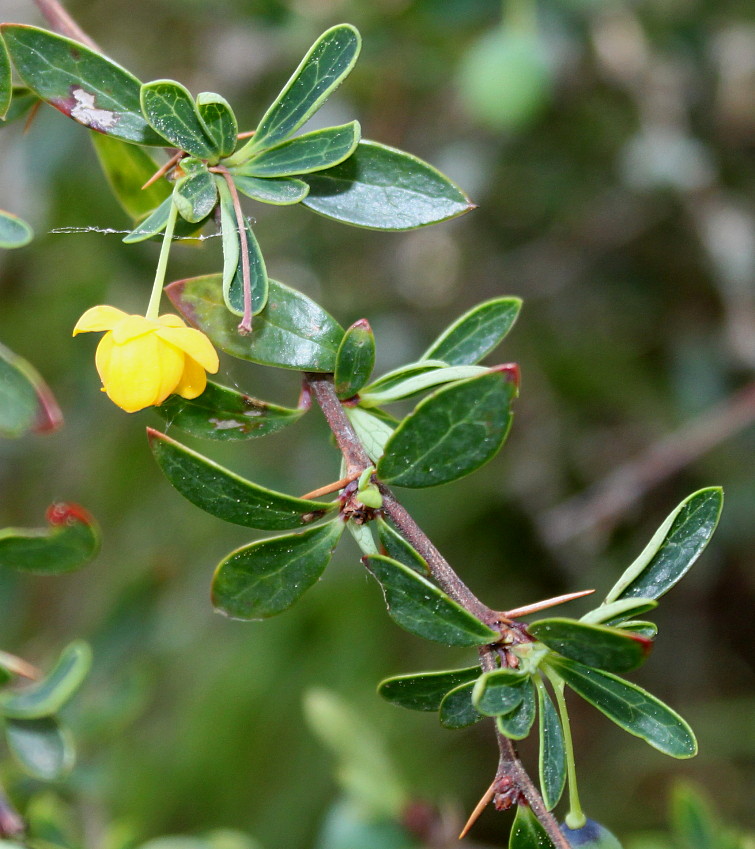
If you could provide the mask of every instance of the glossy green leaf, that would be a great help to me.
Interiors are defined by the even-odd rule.
[[[697,751],[697,745],[693,732],[685,721],[673,710],[645,690],[612,674],[592,669],[572,660],[557,656],[550,656],[547,662],[575,692],[628,732],[643,739],[656,749],[675,758],[686,758],[694,756]]]
[[[31,431],[42,433],[54,431],[63,423],[62,414],[49,388],[31,364],[0,344],[0,437],[7,438],[19,437]]]
[[[485,672],[476,682],[472,698],[476,708],[481,713],[488,716],[496,716],[510,713],[520,705],[525,697],[525,689],[530,677],[516,670],[507,668],[502,668]]]
[[[496,724],[499,731],[505,736],[514,740],[521,740],[528,736],[534,722],[536,714],[536,699],[534,683],[529,678],[526,683],[522,685],[522,692],[523,698],[521,702],[511,713],[496,716]]]
[[[188,321],[208,335],[216,346],[232,356],[266,365],[317,372],[332,372],[335,366],[336,356],[344,331],[319,305],[301,293],[271,279],[269,283],[269,294],[267,306],[255,319],[252,333],[244,336],[238,332],[236,319],[228,312],[223,301],[221,287],[221,275],[215,274],[178,281],[169,285],[165,290],[172,302]]]
[[[627,619],[655,609],[659,603],[652,599],[632,598],[626,598],[607,604],[603,604],[581,617],[580,621],[591,624],[618,624]]]
[[[653,622],[637,620],[629,620],[621,623],[622,630],[630,631],[651,640],[655,638],[658,632],[658,626]]]
[[[241,253],[240,234],[233,197],[228,185],[223,177],[216,176],[217,187],[219,196],[219,204],[223,257],[222,288],[225,304],[228,309],[227,296],[238,270]],[[243,294],[242,296],[242,315],[243,313]]]
[[[403,564],[382,555],[363,557],[363,562],[381,585],[389,614],[396,623],[411,633],[429,640],[456,646],[480,646],[497,640],[500,636],[453,600],[432,583]]]
[[[468,682],[460,685],[450,691],[441,701],[439,712],[439,721],[442,726],[449,729],[457,729],[467,727],[479,721],[482,717],[475,708],[472,699],[472,692],[475,682]]]
[[[307,174],[334,167],[349,157],[354,151],[360,139],[360,126],[357,120],[344,125],[317,130],[301,135],[260,151],[235,171],[243,176],[268,178],[283,177]]]
[[[45,678],[21,689],[3,694],[0,698],[0,712],[6,717],[17,719],[36,719],[54,715],[65,705],[83,682],[91,667],[92,655],[90,647],[84,641],[75,641],[64,649],[56,665]]]
[[[378,477],[386,483],[410,487],[434,486],[466,476],[490,460],[502,446],[511,424],[511,404],[517,393],[517,388],[503,372],[491,371],[478,377],[459,382],[438,390],[420,403],[413,412],[400,424],[386,444],[385,453],[377,464]]]
[[[266,306],[270,288],[270,284],[264,259],[259,245],[248,218],[245,217],[243,223],[251,281],[251,299],[253,315],[258,315]],[[233,314],[241,317],[244,313],[243,259],[243,242],[239,238],[239,257],[235,272],[229,283],[228,287],[223,289],[224,300],[227,307]]]
[[[171,426],[197,437],[219,441],[229,441],[242,440],[270,435],[299,420],[306,410],[287,408],[257,399],[233,389],[209,382],[204,392],[195,399],[185,399],[178,395],[171,395],[165,403],[156,408],[156,412]]]
[[[19,248],[29,243],[33,238],[34,234],[32,229],[29,224],[17,216],[4,210],[0,210],[0,248],[7,249]]]
[[[30,720],[8,719],[5,724],[6,737],[10,751],[21,768],[32,777],[48,781],[59,779],[71,770],[75,761],[75,749],[70,733],[51,717]]]
[[[383,375],[365,387],[365,392],[375,393],[390,389],[412,377],[438,369],[447,368],[447,364],[442,361],[433,360],[417,362],[401,366]]]
[[[292,178],[263,178],[240,176],[233,170],[234,182],[239,192],[256,201],[276,205],[291,205],[301,202],[309,192],[309,185],[303,181]]]
[[[396,676],[383,680],[378,687],[378,693],[390,703],[409,709],[420,711],[438,711],[444,698],[451,690],[461,685],[476,681],[481,672],[479,665],[467,668],[436,672],[427,672]]]
[[[0,125],[0,129],[3,126],[26,117],[34,106],[40,103],[40,99],[29,89],[25,86],[12,86],[12,97],[9,108],[2,120],[4,124]]]
[[[228,102],[221,95],[211,92],[203,92],[197,95],[196,102],[197,112],[207,137],[211,139],[219,156],[226,157],[233,153],[237,145],[238,126],[236,118]]]
[[[0,119],[4,120],[11,103],[13,91],[10,58],[2,38],[0,38]]]
[[[539,778],[542,796],[548,810],[552,810],[558,803],[565,787],[567,772],[564,733],[558,712],[542,681],[538,679],[537,686],[539,728]]]
[[[394,426],[377,416],[359,407],[350,407],[346,406],[345,412],[366,452],[371,460],[376,463],[383,454],[387,443],[394,431]]]
[[[519,314],[522,303],[521,298],[511,297],[503,297],[487,301],[478,305],[463,315],[443,332],[428,349],[423,356],[424,359],[442,360],[451,365],[472,365],[477,363],[498,346],[511,329]]]
[[[545,830],[529,807],[524,804],[517,807],[515,819],[509,836],[509,849],[554,849],[553,843]]]
[[[325,524],[311,528],[300,533],[275,537],[250,544],[235,551],[218,565],[213,579],[212,600],[216,610],[234,619],[251,620],[264,619],[278,614],[292,606],[321,576],[343,531],[344,524],[339,518]]]
[[[47,511],[48,529],[29,529],[7,528],[0,531],[0,568],[8,568],[39,574],[59,574],[77,569],[85,565],[97,555],[100,545],[99,530],[90,515],[82,508],[73,504],[58,503],[51,506]]]
[[[382,230],[408,230],[456,217],[472,209],[474,205],[454,183],[427,163],[405,152],[371,141],[362,140],[349,158],[333,168],[305,176],[311,190],[302,203],[319,214],[353,225]]]
[[[529,624],[526,628],[531,635],[554,651],[588,666],[613,672],[625,672],[637,668],[644,662],[653,646],[651,641],[631,632],[625,632],[615,628],[590,624],[566,618],[548,618]]]
[[[408,398],[434,387],[451,383],[489,373],[489,369],[477,366],[457,366],[453,367],[437,368],[407,377],[405,380],[395,382],[388,388],[378,391],[366,391],[361,394],[361,404],[367,407],[384,405]]]
[[[363,554],[370,555],[380,553],[377,548],[369,523],[360,524],[352,519],[347,520],[347,528]]]
[[[313,45],[274,102],[264,115],[251,140],[234,155],[232,164],[243,162],[254,152],[270,147],[287,138],[305,123],[343,81],[351,71],[357,59],[361,46],[361,39],[357,30],[349,24],[340,24],[324,32]]]
[[[414,548],[409,542],[381,517],[378,517],[374,524],[377,530],[379,542],[385,553],[391,558],[407,566],[422,575],[428,575],[429,571],[426,561]]]
[[[366,384],[374,368],[375,354],[375,338],[369,323],[366,319],[360,319],[348,328],[341,342],[337,354],[334,377],[336,393],[341,400],[353,397]]]
[[[217,157],[218,149],[214,140],[209,137],[203,126],[202,120],[192,97],[186,88],[174,80],[162,79],[141,85],[140,98],[142,111],[152,128],[172,146],[185,151],[201,159],[212,159]]]
[[[723,503],[723,490],[719,487],[710,487],[695,492],[682,502],[666,519],[640,555],[624,573],[606,597],[606,603],[625,598],[646,598],[657,599],[673,587],[686,573],[706,547],[718,523]]]
[[[145,119],[140,106],[140,82],[126,70],[80,43],[45,30],[25,25],[3,24],[0,29],[17,72],[26,85],[40,98],[83,125],[100,132],[131,142],[149,145],[164,146],[164,141],[154,132]]]
[[[297,528],[317,520],[338,507],[338,502],[323,502],[301,499],[265,488],[244,479],[191,449],[149,427],[147,431],[151,449],[161,469],[173,486],[188,500],[206,512],[231,523],[263,530],[284,530]]]
[[[173,202],[172,194],[166,198],[152,213],[135,227],[129,234],[124,237],[122,241],[127,244],[137,243],[148,239],[162,232],[166,227]]]
[[[208,216],[216,206],[218,199],[217,187],[213,176],[204,164],[194,161],[196,166],[187,171],[186,176],[180,178],[175,182],[173,192],[173,201],[183,219],[191,223],[198,223]]]
[[[145,189],[140,188],[154,175],[158,168],[157,163],[143,148],[104,134],[92,134],[91,139],[101,167],[115,196],[128,215],[135,219],[145,216],[161,204],[171,193],[170,184],[165,180],[159,180]]]
[[[574,849],[622,849],[621,845],[617,838],[603,826],[589,818],[583,827],[574,830],[565,825],[561,825],[561,831]],[[689,849],[685,845],[684,849]]]

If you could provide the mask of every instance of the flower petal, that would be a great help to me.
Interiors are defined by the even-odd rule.
[[[185,327],[186,325],[184,321],[178,316],[174,314],[165,314],[156,319],[160,324],[169,327]]]
[[[180,380],[173,391],[182,397],[188,399],[196,398],[204,392],[207,382],[206,372],[204,368],[188,355],[185,359],[184,370]]]
[[[80,317],[73,330],[73,335],[83,332],[88,332],[107,331],[112,330],[114,326],[122,320],[127,317],[126,313],[114,307],[106,305],[99,305],[89,309]]]
[[[208,337],[199,330],[185,327],[181,328],[165,327],[156,331],[157,336],[179,348],[198,363],[207,371],[211,373],[217,372],[219,367],[218,355]]]
[[[148,333],[153,333],[157,330],[159,326],[157,322],[140,315],[125,315],[122,320],[113,327],[113,339],[116,344],[121,345]]]

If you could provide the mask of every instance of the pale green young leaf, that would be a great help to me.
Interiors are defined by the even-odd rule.
[[[360,394],[360,402],[364,407],[380,406],[409,398],[428,389],[439,386],[478,376],[490,372],[487,367],[473,366],[451,366],[443,368],[437,368],[409,376],[404,380],[394,381],[390,387],[377,391],[365,391]]]
[[[659,603],[653,599],[633,598],[624,598],[595,608],[580,618],[581,622],[592,624],[618,624],[631,617],[637,616],[656,608]]]
[[[30,242],[33,238],[34,233],[31,227],[24,220],[13,214],[4,210],[0,210],[0,248],[6,249],[10,249],[22,247]]]
[[[309,192],[309,185],[303,181],[292,178],[261,178],[239,175],[235,169],[229,169],[233,176],[234,182],[239,192],[254,200],[264,203],[275,205],[292,205],[301,202]]]
[[[38,719],[7,719],[5,723],[6,738],[10,752],[22,770],[31,776],[46,781],[57,780],[71,771],[75,761],[75,752],[72,735],[51,716]]]
[[[197,112],[203,128],[208,138],[212,140],[219,156],[226,157],[233,153],[237,145],[238,124],[235,116],[228,102],[221,95],[211,92],[202,92],[197,95],[196,102]]]
[[[394,426],[383,419],[359,407],[351,407],[345,406],[344,410],[367,454],[373,462],[377,462],[384,452],[387,443],[394,431]]]

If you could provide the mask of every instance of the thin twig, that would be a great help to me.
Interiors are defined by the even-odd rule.
[[[155,172],[141,187],[141,190],[145,190],[177,164],[185,154],[184,151],[179,151],[159,168]]]
[[[478,802],[467,820],[458,837],[459,840],[463,839],[470,830],[488,804],[492,801],[498,781],[497,776]]]
[[[518,618],[578,599],[594,593],[595,589],[590,589],[566,594],[554,597],[506,611],[502,612],[501,616],[506,619],[513,619]]]
[[[344,487],[349,483],[355,480],[361,475],[361,471],[356,471],[339,480],[326,485],[300,496],[302,500],[311,499],[334,492]]]
[[[95,51],[102,52],[96,43],[82,30],[65,9],[57,0],[34,0],[40,12],[55,32],[78,41]]]
[[[0,665],[14,674],[33,680],[39,680],[42,676],[42,672],[36,667],[21,658],[5,651],[0,651]]]

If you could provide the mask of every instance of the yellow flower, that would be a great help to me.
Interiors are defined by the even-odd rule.
[[[103,390],[114,403],[128,412],[135,412],[149,406],[161,404],[170,394],[175,393],[189,399],[199,396],[206,387],[206,372],[216,373],[219,365],[217,354],[208,338],[198,330],[189,328],[177,315],[164,315],[154,320],[140,315],[129,315],[111,306],[95,306],[85,312],[75,326],[73,334],[94,331],[107,331],[97,347],[96,366],[103,384]]]

